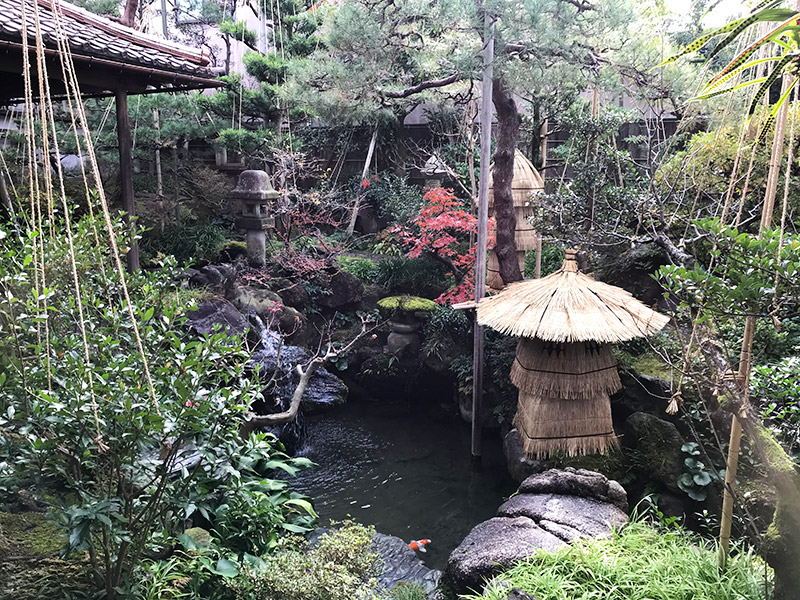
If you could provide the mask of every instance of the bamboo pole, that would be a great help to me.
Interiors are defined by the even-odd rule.
[[[732,415],[728,454],[727,458],[722,513],[720,527],[720,539],[718,555],[718,567],[725,570],[728,560],[733,508],[734,493],[742,431],[741,423],[736,415]],[[759,231],[760,236],[771,224],[783,152],[788,111],[792,99],[788,99],[780,108],[776,118],[767,183]],[[756,317],[750,314],[746,318],[738,371],[736,375],[737,383],[741,386],[745,404],[749,399],[749,384],[752,348],[756,326]],[[795,83],[795,77],[787,74],[783,77],[781,96],[787,92]]]
[[[479,176],[478,221],[475,279],[475,303],[479,303],[485,295],[488,227],[488,212],[489,174],[492,128],[492,95],[494,48],[494,18],[484,11],[484,22],[483,73],[481,105],[480,169]],[[471,451],[473,460],[479,460],[481,456],[481,429],[480,416],[482,400],[484,343],[483,326],[478,324],[476,314],[473,331],[474,342],[473,365],[473,383],[471,441]]]

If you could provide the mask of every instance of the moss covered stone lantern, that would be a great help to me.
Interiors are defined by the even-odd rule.
[[[436,305],[434,301],[420,297],[404,295],[405,296],[392,296],[381,299],[377,303],[382,312],[390,317],[388,323],[391,331],[387,339],[387,344],[384,350],[386,354],[398,356],[404,352],[412,356],[416,355],[420,348],[420,339],[417,331],[421,324],[421,320],[425,318],[435,309]]]
[[[266,263],[266,231],[274,227],[274,218],[270,216],[270,203],[279,197],[279,193],[273,188],[267,173],[261,170],[246,170],[240,174],[236,188],[230,193],[230,198],[238,208],[235,224],[237,228],[246,230],[247,256],[249,264],[254,267],[263,267]]]

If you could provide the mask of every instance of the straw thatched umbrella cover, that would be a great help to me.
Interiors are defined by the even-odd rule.
[[[607,451],[619,445],[614,434],[609,396],[622,388],[610,344],[655,333],[667,324],[668,318],[650,309],[622,289],[599,282],[578,271],[574,250],[568,250],[561,269],[545,278],[512,284],[496,295],[482,300],[477,309],[478,322],[505,333],[521,337],[511,372],[511,380],[519,390],[518,410],[514,419],[526,456],[537,459],[561,452],[571,456]]]
[[[545,458],[559,452],[571,456],[602,453],[618,447],[618,441],[614,432],[609,397],[604,395],[582,400],[544,397],[519,390],[519,407],[513,422],[519,433],[525,454],[530,458],[537,459]]]
[[[623,289],[600,282],[578,271],[574,250],[568,250],[561,269],[543,278],[514,283],[496,295],[482,300],[477,309],[478,322],[505,334],[556,342],[571,342],[594,341],[604,343],[616,343],[653,334],[665,326],[669,319],[644,305]]]

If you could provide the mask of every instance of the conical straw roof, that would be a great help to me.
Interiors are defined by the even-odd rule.
[[[496,295],[482,300],[477,309],[478,322],[505,334],[557,342],[594,341],[604,343],[616,343],[652,334],[663,328],[670,319],[644,305],[623,289],[597,281],[578,271],[574,250],[568,250],[561,269],[546,277],[512,284]]]
[[[515,149],[514,158],[514,170],[512,180],[512,194],[514,206],[519,207],[527,206],[529,203],[533,194],[544,189],[544,180],[533,164],[519,149]],[[494,200],[493,185],[493,174],[494,164],[490,165],[489,206],[493,207]]]

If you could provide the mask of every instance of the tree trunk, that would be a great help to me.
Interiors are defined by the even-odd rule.
[[[497,116],[493,177],[494,213],[496,221],[496,236],[495,253],[498,259],[500,276],[505,284],[521,280],[522,274],[519,267],[515,241],[516,219],[512,194],[512,182],[514,170],[514,155],[520,131],[521,119],[514,99],[500,76],[493,81],[493,99]]]
[[[123,14],[120,20],[122,24],[128,27],[134,28],[135,24],[135,19],[138,6],[139,0],[126,0]]]

